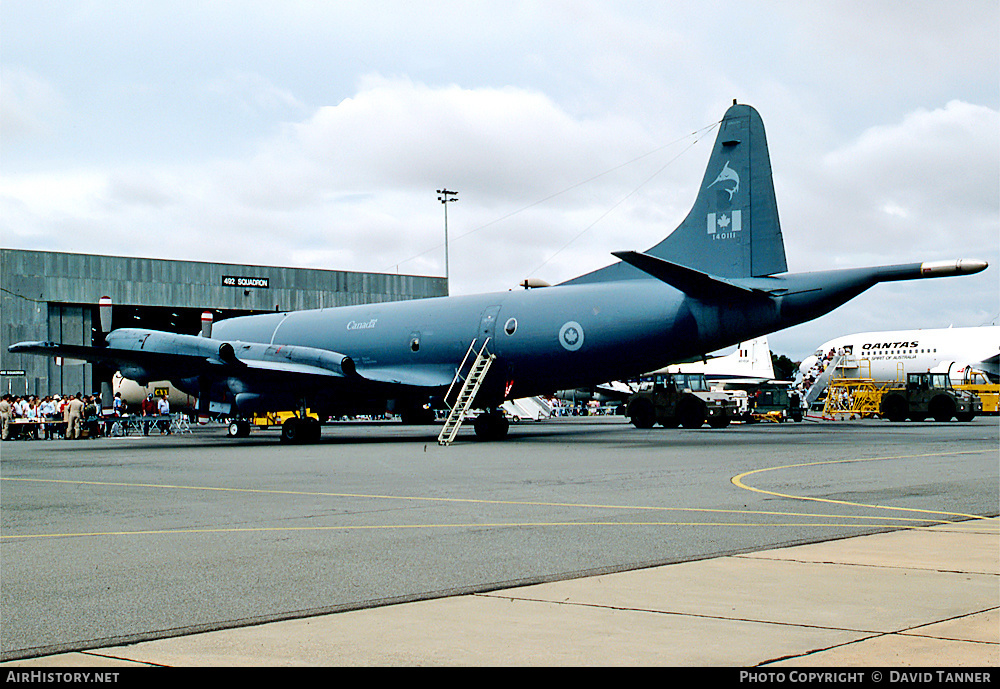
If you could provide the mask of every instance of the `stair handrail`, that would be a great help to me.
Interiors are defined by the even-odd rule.
[[[472,340],[468,349],[460,365],[457,369],[452,381],[444,397],[445,404],[451,408],[451,406],[448,402],[450,395],[455,384],[458,380],[471,352],[473,351],[478,338]]]
[[[478,352],[469,374],[464,381],[453,406],[438,437],[438,444],[447,445],[452,442],[462,424],[465,415],[474,400],[484,376],[495,356],[485,351],[490,338],[487,338]],[[482,369],[476,374],[477,368],[483,362]],[[470,352],[477,341],[475,339],[470,347]],[[459,370],[459,372],[464,368],[465,358]],[[458,372],[453,383],[457,382]],[[471,389],[467,389],[471,383]]]

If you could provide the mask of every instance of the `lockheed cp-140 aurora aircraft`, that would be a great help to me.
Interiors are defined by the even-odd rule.
[[[752,106],[734,103],[722,119],[703,182],[691,211],[674,232],[645,252],[615,251],[618,262],[557,285],[535,289],[237,317],[216,323],[210,337],[131,328],[111,330],[102,346],[74,346],[50,342],[24,342],[9,346],[9,351],[83,359],[119,369],[124,376],[142,383],[165,379],[198,398],[200,414],[219,403],[229,406],[231,415],[241,419],[257,412],[308,408],[320,416],[394,411],[406,421],[431,421],[455,383],[459,405],[484,410],[475,420],[476,435],[490,440],[505,437],[508,427],[499,407],[505,400],[626,379],[819,317],[880,282],[970,274],[987,268],[981,260],[954,260],[788,274],[763,122]],[[318,440],[320,425],[302,413],[283,426],[283,440]],[[238,421],[231,426],[233,435],[243,435],[250,427]]]

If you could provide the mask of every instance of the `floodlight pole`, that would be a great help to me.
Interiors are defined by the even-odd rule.
[[[444,206],[444,220],[445,242],[445,268],[446,290],[446,295],[450,295],[450,280],[449,265],[448,242],[448,230],[447,207],[447,203],[457,201],[457,191],[452,191],[442,188],[436,192],[439,194],[438,199]]]

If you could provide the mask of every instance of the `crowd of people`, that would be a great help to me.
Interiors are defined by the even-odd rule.
[[[803,398],[817,380],[826,370],[832,362],[838,356],[843,356],[851,353],[843,348],[839,348],[835,350],[831,348],[827,353],[820,355],[817,351],[817,360],[808,371],[805,372],[802,378],[796,386]]]
[[[7,440],[15,436],[26,439],[49,439],[58,438],[75,439],[108,435],[112,424],[118,418],[126,415],[126,408],[120,393],[116,393],[111,410],[104,410],[100,394],[86,395],[77,393],[64,396],[56,395],[41,397],[30,395],[23,396],[4,394],[0,400],[0,438]],[[155,420],[151,419],[143,424],[143,432],[147,436],[152,425],[163,434],[170,434],[170,422],[163,420],[170,415],[169,403],[165,395],[159,398],[149,394],[142,404],[140,412],[143,417],[161,417]]]
[[[837,353],[832,349],[822,357],[818,357],[816,361],[809,370],[805,372],[800,382],[800,386],[803,391],[808,391],[819,377],[823,374],[825,370]]]

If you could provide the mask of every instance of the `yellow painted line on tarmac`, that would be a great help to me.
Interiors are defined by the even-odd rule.
[[[657,506],[638,506],[528,501],[510,501],[486,499],[299,491],[162,484],[0,477],[1,481],[95,486],[101,487],[158,489],[236,493],[254,495],[278,495],[475,504],[612,510],[661,511],[712,514],[728,514],[796,518],[839,520],[831,523],[819,522],[785,523],[759,522],[623,521],[473,523],[463,524],[409,524],[276,527],[197,528],[50,534],[0,535],[0,541],[56,538],[143,535],[327,531],[399,529],[510,528],[515,527],[650,526],[715,526],[852,527],[873,528],[891,525],[907,526],[913,523],[924,525],[949,522],[928,518],[875,515],[827,515],[797,512]],[[859,525],[858,521],[875,522]]]
[[[818,523],[814,522],[774,524],[706,522],[612,522],[589,521],[585,522],[520,522],[428,524],[351,525],[295,527],[237,527],[172,529],[71,533],[4,535],[1,540],[20,540],[95,537],[120,537],[150,535],[219,534],[344,531],[422,529],[503,528],[565,527],[591,527],[624,526],[647,527],[652,526],[707,527],[717,526],[726,527],[766,526],[801,527],[858,528],[859,524],[839,523]],[[885,524],[859,525],[863,528],[882,528]]]
[[[147,488],[201,491],[226,492],[248,494],[346,498],[476,504],[511,506],[526,506],[616,510],[655,511],[670,511],[725,514],[746,514],[770,516],[805,517],[823,517],[827,515],[778,511],[701,508],[670,506],[651,506],[523,501],[419,496],[299,491],[218,487],[188,486],[165,484],[131,483],[1,477],[2,481],[13,481],[132,488]],[[841,519],[883,519],[884,517],[868,515],[837,515]],[[923,523],[931,520],[894,517],[894,521],[915,521]]]
[[[780,493],[751,486],[743,482],[746,477],[769,472],[815,466],[867,462],[872,462],[930,457],[941,457],[982,454],[987,451],[960,451],[945,453],[932,453],[820,461],[765,468],[748,471],[731,478],[731,482],[738,487],[750,491],[789,499],[818,502],[871,509],[896,511],[977,519],[988,519],[980,515],[902,507],[887,505],[875,505],[855,502]]]

